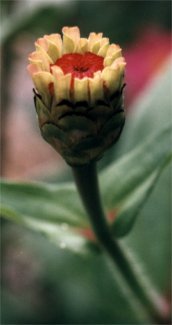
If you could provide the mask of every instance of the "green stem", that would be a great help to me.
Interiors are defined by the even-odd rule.
[[[102,246],[110,256],[118,269],[125,279],[128,284],[139,300],[146,309],[148,313],[152,318],[152,320],[159,324],[167,324],[167,320],[166,316],[165,307],[168,304],[156,292],[152,285],[145,286],[140,276],[133,267],[127,256],[124,251],[119,244],[113,237],[111,233],[110,228],[106,219],[101,202],[97,175],[96,165],[95,163],[91,163],[80,167],[73,167],[73,171],[78,190],[80,194],[82,201],[89,216],[95,234],[97,238]]]

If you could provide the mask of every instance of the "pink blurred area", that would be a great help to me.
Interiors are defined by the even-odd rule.
[[[8,96],[9,99],[8,110],[5,117],[5,125],[2,125],[4,132],[3,138],[5,139],[4,152],[2,162],[3,177],[20,180],[23,179],[35,179],[45,177],[45,171],[52,171],[62,167],[64,163],[59,155],[42,139],[38,125],[34,106],[33,95],[33,84],[27,71],[26,68],[28,64],[28,55],[33,49],[35,40],[26,35],[25,37],[19,38],[13,45],[12,50],[15,54],[15,59],[12,65],[12,69],[10,75]]]
[[[140,32],[139,36],[132,45],[125,49],[124,54],[127,63],[126,74],[126,87],[125,96],[127,107],[128,108],[132,107],[132,102],[139,94],[141,92],[152,77],[161,67],[170,54],[171,48],[171,34],[158,29],[152,26],[151,28],[147,28]]]
[[[4,155],[2,160],[3,168],[3,177],[20,180],[25,179],[36,179],[45,176],[47,170],[48,175],[57,170],[62,168],[66,165],[61,158],[41,137],[35,116],[36,116],[34,108],[32,91],[33,85],[26,71],[27,61],[28,54],[33,50],[33,42],[35,41],[28,36],[24,38],[16,40],[13,50],[16,57],[13,64],[10,78],[9,93],[10,98],[8,111],[3,127],[4,132],[3,137],[5,140],[4,149]],[[171,38],[170,34],[164,31],[151,27],[142,31],[137,39],[127,48],[123,51],[127,62],[126,79],[127,86],[125,91],[126,101],[127,111],[134,99],[146,85],[151,78],[158,70],[170,54],[171,46]]]

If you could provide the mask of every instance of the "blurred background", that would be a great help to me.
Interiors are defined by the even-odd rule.
[[[103,32],[105,36],[110,38],[111,42],[120,44],[127,62],[125,100],[126,114],[132,114],[132,108],[138,96],[142,94],[149,83],[162,67],[168,59],[171,51],[171,1],[88,1],[53,0],[46,1],[36,0],[0,1],[2,23],[0,35],[1,39],[1,135],[1,176],[11,180],[51,180],[56,174],[56,178],[63,170],[64,179],[69,172],[60,156],[41,138],[36,119],[33,101],[32,83],[27,73],[28,56],[34,49],[34,41],[45,34],[54,33],[60,33],[63,26],[78,25],[84,38],[91,32]],[[110,290],[113,277],[104,265],[104,260],[99,257],[85,257],[81,259],[68,253],[63,254],[41,237],[32,233],[9,222],[2,221],[2,254],[3,258],[2,275],[2,324],[11,324],[100,323],[117,323],[126,324],[126,319],[120,309],[114,314],[114,305],[113,290],[118,290],[117,286]],[[119,298],[120,304],[128,310],[128,323],[137,323],[131,307],[119,291]],[[104,273],[104,281],[101,280]]]

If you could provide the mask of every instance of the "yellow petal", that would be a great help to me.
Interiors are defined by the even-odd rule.
[[[123,81],[125,68],[126,64],[125,59],[123,57],[119,57],[121,58],[118,58],[112,63],[111,68],[113,69],[117,69],[119,70],[120,78],[120,85],[122,85]]]
[[[84,38],[80,38],[76,51],[78,53],[84,53],[88,51],[88,39]]]
[[[126,64],[126,62],[123,62],[119,64],[120,73],[123,75],[124,75],[125,68]]]
[[[46,34],[45,38],[48,44],[47,54],[48,52],[48,54],[51,58],[54,64],[58,58],[61,57],[62,53],[62,40],[60,35],[58,34],[52,34],[48,36]]]
[[[75,52],[76,49],[79,41],[80,39],[80,32],[78,27],[65,27],[62,29],[63,35],[63,53],[71,53]]]
[[[91,52],[97,54],[100,48],[100,41],[98,41],[94,43],[91,48]]]
[[[52,42],[58,47],[62,44],[62,40],[61,35],[57,33],[52,33],[54,34],[46,35],[43,37],[48,41]]]
[[[82,79],[76,78],[74,80],[74,100],[77,101],[88,101],[89,99],[89,93],[88,82],[88,78],[86,77]]]
[[[110,67],[106,67],[102,72],[102,78],[104,82],[105,87],[109,90],[110,94],[111,94],[118,89],[120,85],[121,77],[120,69],[117,67],[114,69],[113,69]]]
[[[119,67],[120,75],[120,82],[119,87],[121,88],[124,83],[124,75],[126,63],[125,61],[123,62],[121,62],[118,67]]]
[[[49,41],[48,44],[48,50],[47,52],[50,57],[51,58],[53,63],[55,63],[58,58],[61,57],[61,51],[54,43]]]
[[[41,70],[50,72],[50,65],[52,61],[50,58],[43,49],[42,50],[36,51],[31,53],[29,57],[30,64],[31,63],[38,65],[41,69]]]
[[[30,64],[27,66],[27,70],[31,76],[31,77],[36,73],[41,71],[41,68],[38,66],[34,64]]]
[[[49,85],[52,81],[53,83],[53,77],[49,72],[45,72],[41,71],[42,72],[38,72],[32,75],[32,78],[36,88],[38,91],[38,93],[43,94],[41,93],[48,92],[49,94]]]
[[[36,50],[38,50],[39,52],[41,46],[46,52],[48,48],[48,46],[47,42],[45,38],[39,38],[35,43]]]
[[[100,48],[97,54],[101,56],[105,57],[108,49],[109,47],[109,39],[107,38],[103,38],[100,44]]]
[[[115,52],[108,56],[107,54],[104,60],[104,66],[107,67],[105,66],[110,66],[114,61],[115,60],[119,57],[121,57],[122,53],[121,49],[116,50],[118,51],[113,51]]]
[[[35,86],[39,94],[41,94],[42,98],[46,105],[48,106],[51,95],[50,96],[49,86],[54,80],[53,76],[49,72],[41,71],[42,72],[38,72],[32,75],[32,78]]]
[[[44,71],[48,70],[48,67],[49,65],[47,61],[47,66],[44,66],[43,61],[42,63],[42,58],[40,58],[40,56],[38,52],[32,52],[29,56],[28,58],[30,63],[36,66],[42,71],[44,70]]]
[[[111,44],[108,48],[105,59],[104,60],[104,66],[110,66],[116,58],[120,57],[122,55],[121,51],[122,51],[119,45],[115,44]]]
[[[88,39],[88,51],[90,51],[96,53],[97,53],[96,50],[97,52],[100,47],[100,42],[102,39],[103,34],[101,33],[90,33]]]
[[[66,74],[65,76],[63,72],[58,66],[54,66],[53,68],[52,66],[52,71],[54,78],[54,91],[55,97],[57,101],[58,102],[59,102],[66,99],[66,100],[70,100],[70,95],[71,95],[70,91],[71,81],[71,74]]]
[[[98,73],[95,73],[93,78],[89,78],[89,84],[90,96],[91,104],[94,104],[96,100],[104,98],[103,97],[103,82],[101,76],[101,72],[96,72]]]
[[[100,38],[93,44],[92,44],[91,48],[91,52],[95,53],[96,54],[101,55],[103,54],[99,53],[100,48],[103,48],[101,47],[106,46],[108,50],[109,44],[109,39],[107,38]],[[104,50],[105,54],[102,56],[105,56],[106,52],[105,53],[105,48]]]
[[[50,63],[48,64],[53,64],[53,61],[47,52],[41,47],[40,48],[38,52],[40,52],[43,60],[46,60]]]
[[[108,43],[109,45],[109,38],[105,37],[104,36],[101,40],[101,46],[102,46]]]
[[[36,50],[37,53],[39,53],[42,60],[45,59],[51,64],[53,63],[53,62],[50,56],[49,57],[48,49],[49,45],[47,41],[44,39],[39,39],[39,41],[35,42]]]
[[[116,44],[110,44],[110,45],[107,52],[107,56],[110,56],[116,52],[120,49],[121,50],[120,46]]]

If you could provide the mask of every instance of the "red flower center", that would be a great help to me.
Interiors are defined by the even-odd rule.
[[[81,79],[85,77],[89,77],[91,78],[93,77],[95,72],[98,71],[102,71],[104,67],[103,64],[103,60],[104,58],[100,56],[90,52],[87,52],[83,54],[75,53],[69,54],[65,54],[54,63],[58,66],[63,70],[64,74],[71,73],[73,77],[77,77],[77,78]]]

